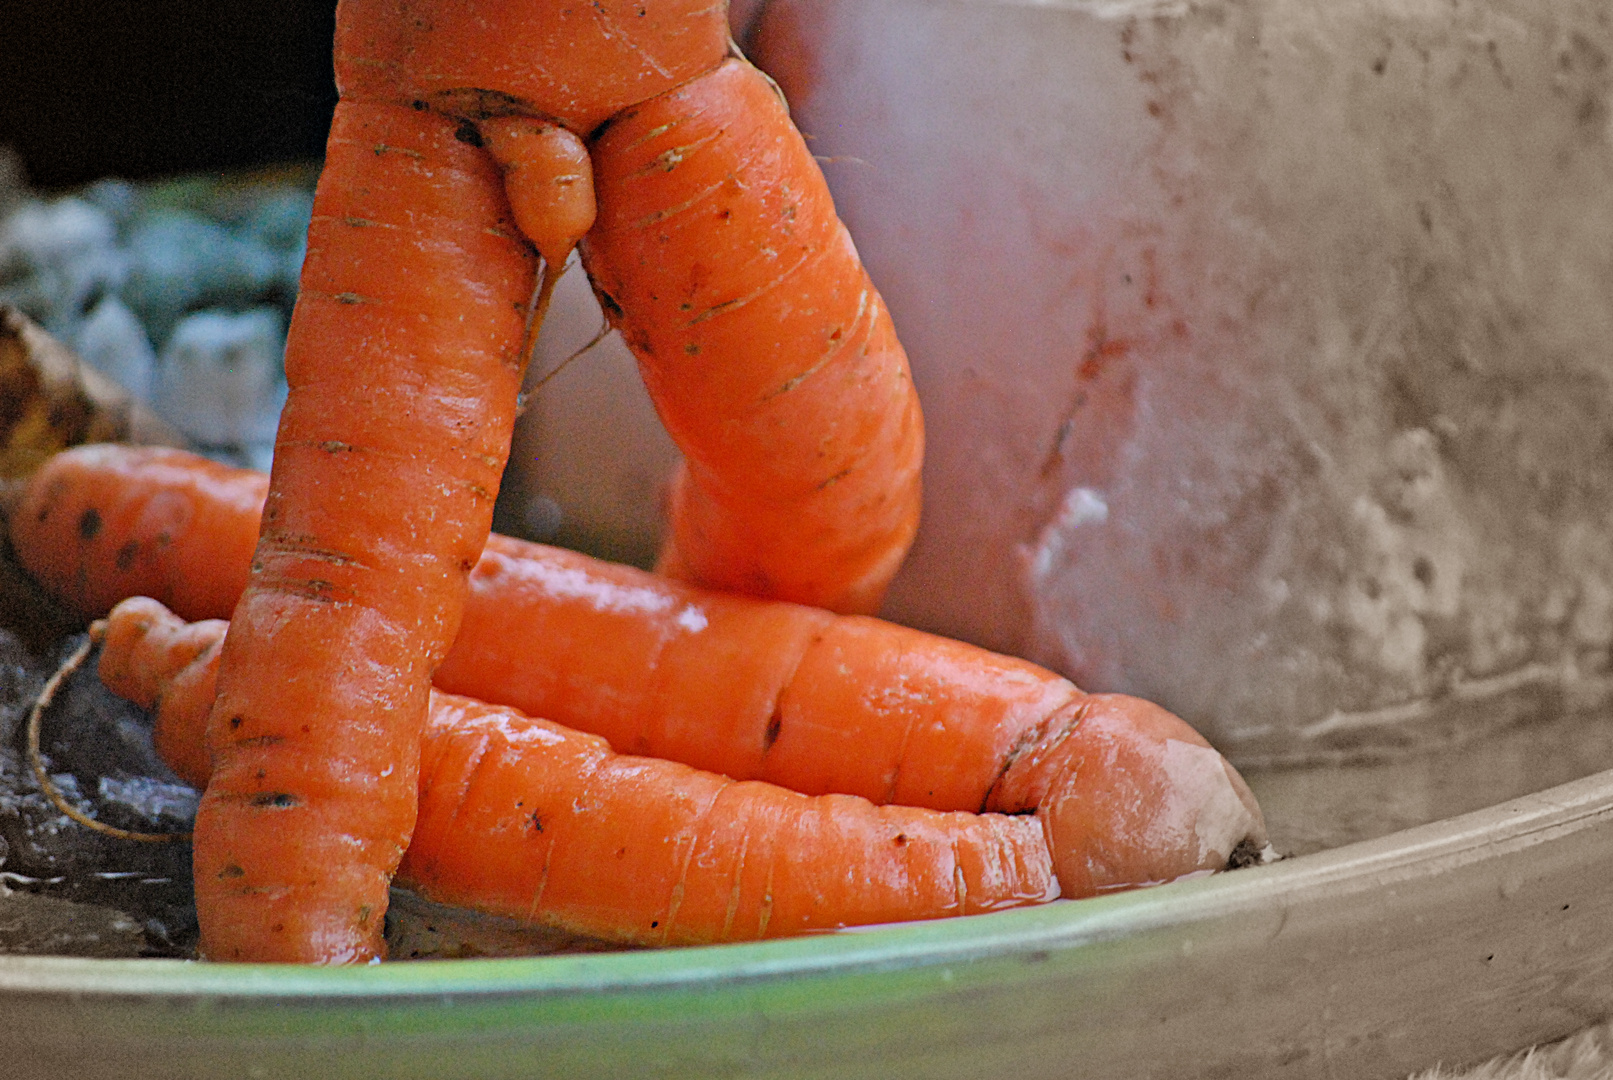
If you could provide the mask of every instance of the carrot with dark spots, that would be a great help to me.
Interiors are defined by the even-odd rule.
[[[315,204],[303,284],[287,345],[288,401],[282,414],[269,500],[277,512],[260,537],[252,575],[235,613],[219,679],[219,722],[209,744],[216,761],[197,817],[195,861],[203,953],[214,959],[356,962],[379,956],[388,883],[414,826],[416,752],[432,671],[454,637],[464,589],[463,561],[484,541],[502,461],[519,387],[523,321],[510,307],[531,294],[534,265],[521,243],[489,236],[481,224],[509,220],[499,173],[481,152],[456,140],[452,121],[384,103],[346,100],[338,106]],[[352,216],[397,227],[356,232],[342,224]],[[246,871],[223,886],[213,868],[227,863]]]
[[[388,879],[413,826],[415,760],[432,671],[453,638],[462,605],[465,571],[484,541],[510,435],[536,294],[528,239],[542,247],[547,233],[517,226],[503,173],[484,143],[481,122],[512,114],[541,116],[579,132],[718,63],[727,44],[722,5],[668,0],[630,36],[620,32],[613,3],[588,14],[557,0],[509,6],[345,0],[336,11],[335,76],[340,93],[316,198],[299,297],[285,352],[289,397],[282,414],[264,529],[223,655],[212,749],[217,761],[196,821],[196,881],[203,954],[222,959],[354,962],[377,957]],[[259,770],[299,803],[263,812],[242,798]],[[224,863],[246,871],[224,887],[211,869]],[[309,558],[310,551],[336,552],[339,560]],[[234,732],[222,719],[244,716]],[[353,452],[328,453],[332,440]]]
[[[31,479],[11,520],[12,538],[28,569],[64,601],[87,614],[102,614],[126,595],[146,594],[198,618],[227,616],[244,589],[269,480],[265,475],[229,468],[167,448],[88,445],[51,457]]]

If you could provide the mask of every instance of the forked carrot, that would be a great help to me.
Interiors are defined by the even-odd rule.
[[[396,880],[428,898],[616,941],[649,945],[691,944],[771,938],[849,926],[987,912],[1054,899],[1059,891],[1040,829],[1030,818],[881,806],[843,794],[809,797],[762,782],[740,782],[672,762],[615,754],[605,740],[467,698],[434,692],[421,750],[419,820]],[[116,606],[107,620],[99,671],[110,689],[156,711],[158,741],[165,758],[191,783],[205,783],[208,764],[200,750],[223,622],[184,623],[155,601],[138,597]]]
[[[736,441],[676,421],[693,463],[679,506],[673,565],[711,582],[871,610],[911,537],[917,494],[917,413],[902,365],[864,363],[872,355],[901,355],[845,237],[825,199],[806,194],[817,173],[799,145],[792,152],[807,168],[781,174],[751,168],[797,137],[776,102],[756,97],[759,75],[723,58],[729,45],[725,5],[704,0],[485,0],[341,0],[336,17],[335,70],[339,93],[286,355],[288,385],[261,539],[225,648],[210,740],[216,763],[196,823],[196,883],[203,952],[211,958],[353,962],[378,956],[387,880],[413,827],[415,757],[432,671],[455,635],[467,572],[483,542],[508,445],[522,364],[559,266],[591,216],[574,168],[582,142],[606,126],[588,151],[604,207],[596,265],[620,300],[610,308],[633,342],[659,342],[658,324],[683,310],[676,342],[701,365],[749,367],[766,339],[747,338],[734,314],[776,294],[775,312],[816,318],[758,319],[769,337],[802,336],[806,351],[789,365],[770,360],[700,420],[710,430],[749,432]],[[612,246],[618,206],[653,217],[684,242]],[[718,384],[681,375],[658,380],[660,405],[671,416]],[[780,199],[726,201],[715,216],[705,194],[754,191],[778,177]],[[725,151],[724,132],[766,105],[773,119]],[[636,151],[670,131],[648,166],[669,180],[647,182]],[[832,405],[863,394],[890,417]],[[543,255],[546,271],[533,291],[529,244]],[[891,536],[869,537],[866,520],[893,526]],[[720,111],[719,129],[683,140]],[[704,194],[670,180],[701,175]],[[778,542],[804,522],[803,544]]]
[[[438,687],[515,707],[607,738],[621,751],[668,758],[742,779],[762,779],[810,794],[833,792],[944,810],[1039,811],[1048,830],[1066,896],[1160,880],[1224,866],[1235,848],[1265,845],[1259,809],[1237,773],[1183,722],[1156,706],[1121,695],[1086,695],[1067,680],[1027,662],[874,619],[714,593],[569,552],[494,535],[473,572],[460,635],[436,677]],[[59,495],[62,514],[19,514],[18,550],[30,567],[32,548],[74,544],[70,518],[84,504]],[[69,451],[34,480],[23,505],[36,505],[35,491],[97,487],[102,454]],[[142,486],[134,469],[108,469],[128,499]],[[105,536],[76,545],[103,561],[117,545]],[[95,560],[77,556],[68,562],[93,578]],[[250,530],[243,514],[227,528]],[[223,525],[231,519],[210,513],[205,520]],[[170,469],[178,452],[163,451]]]

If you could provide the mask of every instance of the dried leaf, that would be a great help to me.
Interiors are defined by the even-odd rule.
[[[184,446],[183,438],[112,382],[86,365],[70,350],[13,307],[0,305],[0,480],[14,480],[31,474],[44,460],[63,449],[80,443],[107,441]]]

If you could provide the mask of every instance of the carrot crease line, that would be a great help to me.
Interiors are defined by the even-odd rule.
[[[769,860],[763,896],[759,911],[756,939],[765,938],[774,905],[774,888],[777,851]]]
[[[155,833],[122,829],[97,820],[68,802],[45,768],[41,746],[42,715],[50,708],[60,688],[82,665],[94,647],[105,634],[106,622],[98,619],[86,638],[47,680],[30,711],[27,727],[27,747],[29,763],[41,791],[58,810],[82,826],[115,838],[142,843],[162,843],[190,839],[190,832]]]
[[[528,909],[526,921],[531,924],[539,921],[539,914],[550,873],[550,869],[554,845],[554,841],[551,837],[545,845],[543,861],[538,882]]]
[[[686,883],[690,870],[690,866],[705,824],[712,815],[717,805],[733,785],[733,781],[725,778],[714,798],[709,802],[679,841],[685,846],[678,874],[671,892],[663,932],[663,940],[668,942],[686,891]]]
[[[418,160],[425,160],[426,154],[409,148],[399,147],[383,143],[374,144],[373,151],[378,157],[388,153],[397,153]]]
[[[726,135],[726,129],[720,129],[699,138],[692,142],[667,149],[633,172],[629,174],[629,178],[640,178],[673,171],[676,167],[708,145]]]
[[[918,721],[918,710],[910,710],[906,720],[897,750],[894,755],[887,785],[882,802],[888,804],[894,802],[897,788],[906,760],[907,750],[915,725]],[[903,648],[897,658],[896,663],[899,670],[908,650]]]
[[[860,294],[858,308],[849,325],[834,332],[820,357],[810,366],[764,396],[761,401],[768,402],[793,390],[837,358],[847,341],[853,340],[866,315],[870,326],[877,317],[878,309],[869,303],[869,292],[865,287]]]
[[[822,257],[823,252],[807,254],[752,291],[737,298],[720,302],[690,317],[683,325],[690,327],[744,306],[764,296],[778,287],[792,276],[802,271],[808,266]],[[789,389],[805,375],[801,375],[787,383],[784,388],[768,395],[769,399]],[[821,360],[807,374],[822,364]]]
[[[274,540],[272,534],[264,538],[263,545],[269,554],[278,554],[316,561],[336,566],[366,568],[366,564],[354,557],[338,551],[286,541]]]
[[[263,592],[284,594],[324,604],[333,604],[352,601],[355,597],[351,590],[338,590],[335,583],[321,579],[307,579],[264,573],[258,581],[258,587]]]
[[[624,31],[602,8],[599,4],[591,4],[589,9],[606,37],[620,40],[626,43],[642,65],[664,79],[670,78],[672,74],[665,66],[657,62],[648,51],[636,43],[634,34]]]
[[[742,893],[743,873],[751,834],[748,829],[742,833],[740,847],[735,859],[732,884],[723,922],[720,941],[732,940],[732,927],[737,914]]]
[[[769,722],[764,731],[763,757],[770,753],[782,731],[784,710],[783,699],[790,690],[808,653],[824,640],[823,632],[813,633],[810,640],[805,643],[795,657],[789,670],[780,681],[779,687],[772,696],[768,713]]]
[[[825,490],[846,477],[855,471],[856,466],[854,465],[845,468],[819,482],[815,488],[816,492]]]
[[[685,117],[679,117],[666,123],[656,126],[627,145],[624,149],[629,150],[636,149],[684,123]]]
[[[968,885],[959,848],[959,838],[955,833],[951,840],[951,847],[953,858],[953,872],[958,914],[963,915],[968,914]]]
[[[714,195],[722,189],[723,183],[719,182],[707,186],[691,198],[673,206],[658,209],[634,221],[631,227],[641,229],[667,221],[685,212]]]
[[[478,776],[484,767],[490,764],[491,744],[494,736],[483,732],[478,739],[474,758],[469,767],[463,772],[464,780],[457,788],[453,810],[448,819],[450,829],[456,824],[468,800],[470,792],[478,790]]]
[[[999,790],[1007,775],[1025,753],[1041,745],[1048,734],[1050,723],[1073,703],[1081,702],[1056,742],[1061,742],[1084,717],[1087,706],[1084,700],[1086,696],[1072,683],[1067,686],[1067,697],[1034,724],[1027,727],[1003,756],[1002,760],[977,812],[984,813],[990,812]]]

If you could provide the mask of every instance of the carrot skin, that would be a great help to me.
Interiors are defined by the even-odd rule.
[[[563,127],[529,118],[512,116],[488,118],[476,126],[483,144],[503,170],[515,221],[552,270],[558,270],[582,236],[591,228],[597,211],[592,180],[592,165],[586,147],[578,136]]]
[[[1059,895],[1041,832],[1032,819],[876,806],[863,799],[840,795],[809,797],[762,782],[739,782],[669,761],[614,754],[604,740],[520,716],[512,710],[440,694],[423,752],[421,825],[399,877],[433,899],[639,944],[695,944],[772,938],[854,925],[979,913],[1048,900]]]
[[[887,313],[833,207],[824,179],[770,83],[744,61],[732,61],[613,118],[592,143],[599,218],[583,244],[584,260],[605,307],[639,360],[646,388],[687,463],[674,484],[668,545],[660,569],[674,577],[726,590],[850,612],[873,613],[913,537],[918,520],[922,422],[908,367]]]
[[[510,114],[548,117],[584,136],[619,111],[669,89],[717,65],[729,47],[725,6],[705,0],[592,0],[588,5],[566,0],[480,0],[476,3],[423,3],[418,0],[341,0],[336,37],[336,80],[344,98],[408,104],[417,100],[433,110],[472,118]]]
[[[414,825],[418,749],[433,670],[457,632],[465,577],[485,539],[513,420],[525,302],[531,291],[533,261],[512,224],[498,169],[445,118],[400,106],[342,101],[333,121],[286,358],[289,393],[249,583],[233,615],[207,738],[214,765],[196,822],[195,874],[203,953],[211,958],[347,963],[378,957],[388,884]]]
[[[980,913],[1051,900],[1060,893],[1041,829],[1032,818],[927,811],[839,795],[808,797],[762,782],[741,782],[664,760],[615,754],[605,740],[464,697],[435,692],[421,747],[419,819],[396,880],[432,899],[621,942],[645,945],[698,944],[771,938],[857,925]],[[192,783],[205,780],[208,764],[197,757],[224,625],[217,621],[187,625],[154,601],[138,597],[118,606],[110,616],[99,668],[108,687],[155,711],[159,744],[171,765]]]
[[[1266,845],[1263,817],[1250,789],[1232,766],[1199,735],[1171,713],[1142,699],[1112,694],[1088,695],[1047,725],[1046,729],[1010,763],[984,806],[994,812],[1021,813],[1034,809],[1045,827],[1060,880],[1069,895],[1088,895],[1158,883],[1226,868],[1235,851],[1254,858]]]
[[[530,251],[478,124],[486,124],[498,158],[515,183],[565,188],[581,138],[613,115],[675,88],[718,88],[695,111],[725,104],[755,110],[760,77],[745,64],[718,64],[728,47],[726,9],[699,1],[541,0],[341,0],[334,63],[339,92],[285,359],[288,387],[259,541],[226,639],[207,743],[215,765],[198,812],[194,869],[203,954],[216,959],[357,962],[378,956],[387,883],[413,827],[418,739],[434,670],[458,631],[465,580],[484,542],[509,440],[528,327],[539,320],[554,274],[533,291]],[[795,263],[838,266],[820,282],[785,281],[772,301],[730,319],[751,291],[718,302],[703,333],[729,358],[741,357],[747,322],[788,333],[805,329],[777,315],[855,293],[855,310],[833,311],[808,347],[826,355],[789,369],[734,438],[691,444],[668,563],[710,581],[857,610],[873,610],[913,535],[921,435],[906,363],[831,207],[798,230],[814,246],[785,245]],[[586,198],[552,200],[521,189],[520,216],[554,271],[592,211]],[[786,234],[799,207],[828,198],[810,157],[770,94],[766,146],[783,147],[802,183],[782,182],[785,200],[817,186],[782,215]],[[556,121],[568,134],[533,157],[506,140],[514,119]],[[770,442],[789,446],[791,492],[780,503],[761,467]],[[848,393],[873,402],[872,410],[799,412],[796,402],[848,400]],[[742,245],[770,281],[767,239]],[[808,546],[777,540],[793,523]],[[839,230],[820,251],[813,234]]]
[[[170,448],[91,444],[49,458],[29,482],[9,523],[12,541],[27,569],[59,599],[87,616],[105,615],[120,599],[145,594],[193,618],[227,617],[245,587],[268,482],[266,474],[230,468]]]
[[[530,714],[561,718],[570,726],[604,736],[624,752],[668,758],[738,778],[762,778],[770,740],[768,727],[781,691],[811,643],[836,617],[820,610],[722,595],[669,582],[634,569],[502,537],[491,538],[473,575],[460,637],[437,674],[444,690],[508,703]]]

